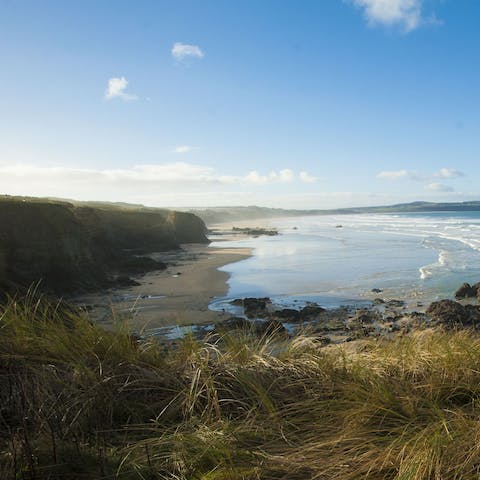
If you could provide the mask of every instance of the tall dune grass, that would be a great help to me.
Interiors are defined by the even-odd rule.
[[[113,333],[91,324],[87,316],[41,301],[21,301],[10,300],[0,311],[0,479],[14,479],[216,479],[386,479],[405,480],[476,479],[480,477],[480,335],[471,331],[421,331],[393,340],[373,340],[352,345],[348,348],[325,346],[316,337],[302,336],[289,340],[272,335],[259,338],[247,331],[199,341],[189,338],[168,347],[153,339],[140,342],[120,327]]]

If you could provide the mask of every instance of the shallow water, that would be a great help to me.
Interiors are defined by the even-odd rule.
[[[370,214],[298,217],[270,220],[267,226],[279,228],[281,235],[273,237],[266,236],[238,241],[213,243],[215,247],[235,246],[253,248],[253,257],[220,268],[230,274],[228,297],[212,302],[211,309],[222,309],[231,298],[251,296],[270,296],[279,304],[287,305],[316,301],[328,307],[349,304],[378,296],[409,299],[413,301],[430,301],[434,299],[452,297],[454,291],[463,281],[474,282],[480,281],[480,212],[436,212],[412,214]],[[371,293],[374,288],[382,289],[382,294]]]

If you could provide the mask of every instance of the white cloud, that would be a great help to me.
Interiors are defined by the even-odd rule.
[[[403,169],[396,171],[382,171],[375,176],[380,179],[395,180],[405,179],[418,180],[422,178],[414,171],[411,171]]]
[[[173,153],[182,154],[188,153],[192,151],[193,149],[193,147],[186,145],[183,145],[176,147],[173,149]]]
[[[382,171],[375,176],[380,179],[390,180],[392,181],[401,180],[428,181],[432,181],[438,178],[451,179],[465,176],[465,174],[458,170],[446,168],[441,168],[438,172],[428,175],[421,175],[414,171],[410,170],[403,169],[395,171]],[[435,185],[436,183],[431,184]]]
[[[353,0],[354,5],[364,10],[364,14],[369,24],[372,25],[398,26],[407,33],[417,28],[423,23],[428,22],[422,16],[422,6],[423,0]],[[435,19],[435,24],[439,21]],[[431,19],[436,18],[432,15]]]
[[[150,185],[163,186],[171,186],[175,188],[210,185],[245,185],[257,186],[310,181],[311,176],[306,172],[302,175],[298,175],[289,169],[262,174],[256,171],[252,171],[243,176],[218,174],[212,167],[181,162],[174,163],[137,165],[127,169],[80,169],[64,167],[43,167],[23,164],[7,165],[0,165],[0,187],[6,188],[9,183],[18,181],[34,184],[41,181],[46,185],[88,185],[100,187],[104,185],[117,186]]]
[[[445,168],[441,168],[439,172],[435,174],[435,176],[443,178],[451,178],[462,177],[466,174],[458,170]]]
[[[262,185],[274,183],[289,183],[295,180],[295,175],[293,171],[289,169],[285,169],[278,172],[273,171],[266,175],[260,175],[257,171],[253,171],[246,175],[242,181],[252,184],[257,185]]]
[[[318,178],[309,174],[309,173],[305,171],[302,171],[299,173],[299,177],[302,182],[309,183],[313,183],[317,182]]]
[[[204,57],[204,53],[199,46],[195,45],[188,44],[184,44],[180,42],[176,42],[171,49],[171,53],[174,59],[178,61],[182,61],[188,58],[196,58],[200,59]]]
[[[123,169],[97,169],[37,166],[23,163],[6,165],[0,163],[0,190],[1,194],[62,197],[86,200],[120,201],[158,206],[188,207],[195,206],[236,205],[259,205],[288,208],[332,208],[391,204],[409,202],[413,200],[444,201],[464,201],[478,199],[478,191],[472,193],[444,191],[439,187],[431,187],[413,196],[409,193],[344,192],[310,189],[300,180],[300,174],[288,169],[267,174],[258,173],[235,176],[223,175],[208,166],[179,162],[170,164],[139,165]]]
[[[452,187],[444,184],[434,182],[429,184],[424,187],[426,191],[433,192],[453,192],[454,190]]]
[[[128,80],[124,77],[113,77],[108,80],[108,84],[107,88],[105,92],[105,99],[110,100],[117,98],[127,101],[136,100],[138,96],[125,92],[128,85]]]

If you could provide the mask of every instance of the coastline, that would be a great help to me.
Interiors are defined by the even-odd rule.
[[[228,294],[228,273],[218,270],[222,266],[249,258],[252,250],[246,248],[214,247],[202,244],[185,244],[180,251],[166,252],[158,255],[160,259],[168,264],[167,270],[154,271],[135,279],[140,285],[110,290],[106,292],[79,296],[74,300],[77,305],[85,305],[89,312],[90,317],[100,325],[106,328],[112,327],[116,322],[126,320],[129,328],[135,331],[173,326],[205,324],[218,322],[228,317],[228,313],[213,311],[208,308],[213,298]]]

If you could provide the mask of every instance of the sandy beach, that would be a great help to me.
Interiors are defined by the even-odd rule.
[[[99,323],[106,327],[113,325],[116,320],[126,320],[131,328],[136,331],[167,326],[200,324],[220,321],[230,315],[209,310],[208,305],[214,297],[219,297],[227,294],[228,290],[227,280],[230,274],[217,270],[221,266],[248,258],[251,253],[249,249],[237,248],[214,248],[206,245],[191,244],[183,245],[181,251],[169,252],[159,255],[160,259],[169,265],[166,270],[152,272],[135,279],[140,285],[80,297],[76,299],[76,303],[93,306],[89,314]]]

